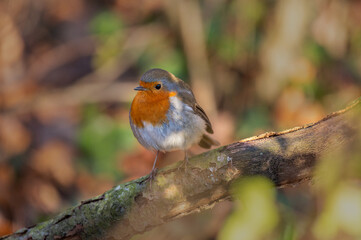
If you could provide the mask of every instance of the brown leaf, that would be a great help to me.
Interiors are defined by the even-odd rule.
[[[54,18],[60,21],[70,21],[79,17],[82,13],[84,9],[84,1],[82,0],[74,0],[69,2],[61,1],[47,1],[46,4],[47,2],[48,13]]]
[[[113,187],[115,183],[111,179],[106,177],[107,176],[97,176],[90,175],[88,172],[82,171],[78,174],[78,176],[76,180],[76,184],[80,192],[82,200],[83,199],[87,199],[103,193]]]
[[[11,222],[2,215],[0,211],[0,236],[6,235],[12,233],[13,231]]]
[[[39,104],[37,108],[35,110],[35,114],[38,119],[44,124],[48,124],[55,120],[56,119],[63,119],[71,123],[75,123],[79,122],[79,114],[80,116],[79,109],[76,107],[62,106],[63,105],[53,104],[47,104],[45,100],[44,103]]]
[[[21,153],[27,149],[30,143],[30,135],[26,128],[23,126],[17,118],[9,116],[0,116],[0,144],[1,148],[5,151],[5,153],[10,155],[15,154]]]
[[[290,87],[285,89],[281,94],[276,103],[275,108],[275,117],[279,126],[284,127],[292,127],[302,125],[320,120],[325,114],[325,113],[322,107],[319,103],[315,102],[314,103],[308,100],[301,89],[295,88]]]
[[[0,26],[1,32],[6,34],[1,34],[0,41],[0,68],[9,68],[13,65],[22,60],[22,57],[24,45],[23,41],[11,17],[4,11],[0,11]]]
[[[37,91],[37,87],[35,83],[30,79],[22,79],[22,81],[16,84],[9,86],[4,87],[3,91],[1,92],[0,99],[0,104],[5,108],[13,108],[13,107],[28,103]]]
[[[134,179],[145,175],[150,173],[149,172],[153,169],[152,168],[154,162],[155,156],[154,152],[147,150],[143,148],[139,148],[135,153],[125,156],[119,164],[119,166],[120,170],[127,174],[129,178],[127,178],[127,180]],[[159,156],[158,160],[162,159],[162,156]],[[157,166],[159,166],[160,161],[159,160]]]
[[[11,185],[12,187],[15,179],[15,176],[14,169],[10,166],[4,163],[0,163],[0,205],[2,205],[7,202],[11,199]]]
[[[30,202],[35,208],[39,209],[44,212],[48,213],[52,213],[57,212],[61,204],[61,198],[57,190],[53,185],[48,182],[35,178],[29,178],[24,187],[25,191]]]
[[[35,151],[31,158],[31,166],[38,172],[53,179],[64,187],[68,187],[74,183],[75,178],[75,174],[73,162],[72,157],[72,152],[70,148],[65,144],[59,141],[51,141],[53,142],[48,142],[42,146],[39,150]]]

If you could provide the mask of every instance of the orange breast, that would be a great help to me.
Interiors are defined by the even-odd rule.
[[[133,101],[131,107],[130,115],[133,122],[137,127],[142,128],[144,127],[143,122],[147,122],[153,125],[159,125],[163,123],[163,122],[167,122],[166,114],[168,110],[170,105],[169,98],[169,93],[165,92],[162,92],[155,94],[150,91],[139,91]]]

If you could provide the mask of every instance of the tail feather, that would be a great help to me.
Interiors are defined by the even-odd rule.
[[[211,148],[213,146],[219,146],[220,144],[219,142],[215,140],[208,136],[209,135],[204,134],[202,137],[202,138],[199,143],[199,147],[200,146],[207,149]]]

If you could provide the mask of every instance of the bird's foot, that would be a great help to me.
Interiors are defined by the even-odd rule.
[[[193,178],[196,177],[197,177],[197,175],[192,169],[192,163],[191,165],[188,161],[184,160],[178,167],[178,171],[184,171],[182,172],[188,175],[188,176]]]
[[[190,165],[188,161],[187,160],[183,160],[182,162],[178,167],[178,171],[181,170],[185,172],[189,171],[188,170],[189,165]]]
[[[150,174],[149,175],[148,179],[149,181],[150,186],[152,186],[152,182],[155,178],[157,174],[158,170],[157,168],[153,168]]]
[[[184,172],[188,172],[189,167],[191,167],[191,164],[189,162],[188,153],[186,149],[184,152],[185,154],[184,159],[180,165],[178,166],[178,170],[183,170]]]

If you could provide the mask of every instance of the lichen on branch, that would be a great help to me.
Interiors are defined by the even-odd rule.
[[[313,167],[324,154],[347,145],[351,143],[360,131],[360,114],[361,100],[359,99],[346,109],[331,114],[318,122],[278,133],[267,133],[215,149],[196,156],[190,159],[191,166],[185,171],[178,168],[179,162],[160,170],[150,186],[147,176],[119,185],[99,196],[82,202],[78,205],[65,211],[52,219],[32,227],[19,230],[11,235],[0,238],[4,240],[15,239],[110,239],[128,239],[136,234],[144,232],[171,220],[212,207],[215,203],[230,197],[229,186],[236,180],[244,176],[261,175],[270,178],[277,187],[284,187],[312,179]]]

